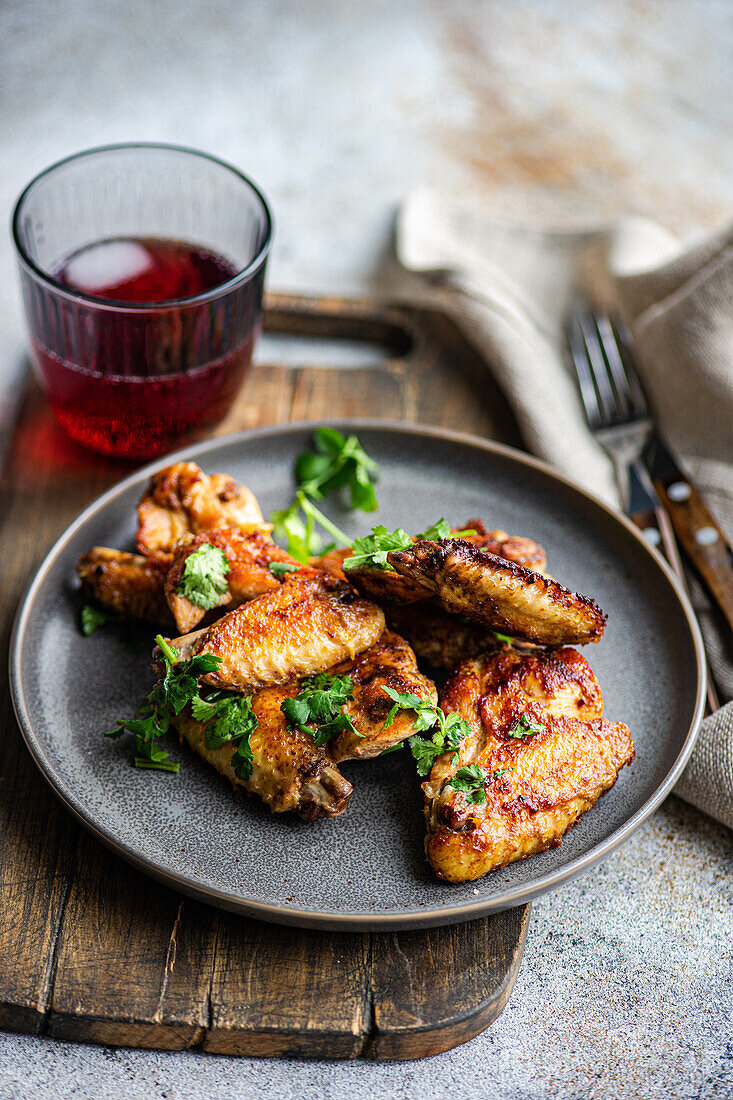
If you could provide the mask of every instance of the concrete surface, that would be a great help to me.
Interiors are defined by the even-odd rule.
[[[733,212],[733,144],[729,136],[733,88],[733,6],[726,2],[516,2],[284,2],[94,0],[0,0],[0,207],[8,213],[18,191],[37,170],[69,152],[111,140],[174,140],[213,151],[249,170],[270,195],[279,225],[269,284],[276,289],[356,291],[400,285],[389,259],[390,229],[395,206],[410,187],[423,183],[482,194],[495,212],[520,221],[579,222],[631,211],[653,216],[681,234],[713,227]],[[271,1094],[280,1097],[460,1097],[667,1098],[718,1100],[733,1096],[733,910],[730,833],[672,798],[607,865],[536,904],[521,974],[506,1012],[489,1031],[463,1048],[421,1063],[391,1065],[273,1062],[84,1047],[0,1034],[0,1098],[232,1098]],[[24,366],[24,337],[10,243],[0,242],[0,433]]]

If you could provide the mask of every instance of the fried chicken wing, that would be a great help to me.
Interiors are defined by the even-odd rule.
[[[316,571],[295,560],[277,545],[267,533],[257,530],[244,533],[232,529],[220,528],[196,535],[177,549],[165,581],[166,598],[179,630],[184,633],[194,630],[206,614],[206,610],[179,594],[178,590],[189,556],[206,543],[221,550],[229,561],[228,586],[217,606],[231,608],[279,587],[284,577],[275,577],[269,567],[274,563],[288,565],[300,575],[316,576]]]
[[[250,490],[237,484],[232,478],[222,474],[207,476],[194,462],[172,464],[154,474],[138,506],[138,527],[136,541],[140,553],[149,554],[157,551],[172,552],[179,543],[200,532],[227,527],[246,532],[257,529],[270,530],[270,525],[265,525],[258,503]]]
[[[401,574],[428,584],[445,609],[509,636],[544,645],[582,644],[599,640],[605,628],[606,616],[592,599],[573,592],[552,579],[492,554],[462,538],[437,541],[419,540],[409,550],[389,552],[387,561]]]
[[[471,881],[509,863],[559,844],[564,833],[615,783],[619,770],[634,759],[634,744],[627,726],[604,719],[601,689],[585,658],[570,648],[525,655],[507,650],[482,656],[458,666],[441,692],[440,705],[445,712],[457,711],[468,723],[471,731],[462,741],[456,763],[448,753],[438,758],[424,787],[428,832],[425,852],[438,877],[450,882]],[[450,785],[459,770],[474,766],[484,771],[477,781],[478,801],[470,801],[468,793]]]
[[[503,645],[490,630],[446,611],[434,599],[406,606],[385,608],[385,615],[388,627],[404,637],[417,655],[435,668],[451,670],[458,664],[480,653],[499,649]]]
[[[125,618],[139,619],[170,627],[172,617],[165,597],[165,580],[170,560],[168,556],[161,554],[146,556],[128,553],[107,547],[93,547],[87,555],[82,556],[76,568],[85,590],[104,606]]]
[[[414,652],[403,638],[387,630],[377,642],[354,659],[342,662],[328,671],[334,675],[351,677],[353,685],[353,698],[346,703],[343,710],[351,719],[358,732],[344,731],[331,740],[329,747],[330,754],[337,762],[354,758],[371,758],[401,742],[414,733],[414,713],[400,710],[389,727],[383,728],[393,702],[384,691],[385,686],[400,692],[411,692],[423,699],[437,702],[437,692],[434,684],[418,671]]]
[[[324,671],[340,661],[355,656],[377,641],[385,627],[384,614],[376,605],[357,595],[349,585],[325,574],[308,577],[292,574],[276,589],[239,606],[209,627],[175,639],[171,643],[186,658],[205,651],[221,658],[220,668],[204,677],[211,686],[244,692]]]
[[[434,593],[431,585],[416,575],[401,574],[392,569],[382,569],[365,566],[344,571],[343,564],[353,553],[349,547],[331,551],[323,557],[312,559],[311,564],[335,575],[345,576],[363,594],[386,608],[398,608],[430,599]],[[468,521],[463,528],[453,528],[453,533],[462,530],[473,530],[475,534],[465,537],[465,541],[490,553],[542,573],[546,565],[546,557],[544,549],[532,539],[510,535],[500,530],[489,531],[482,520],[475,518]]]
[[[260,797],[274,813],[295,812],[308,821],[325,816],[337,816],[345,810],[353,789],[324,749],[317,747],[311,736],[288,727],[280,706],[283,699],[297,693],[298,684],[285,687],[261,689],[252,697],[252,709],[258,720],[258,726],[251,735],[249,742],[253,757],[251,775],[245,780],[238,778],[231,764],[235,749],[230,742],[213,749],[206,746],[206,725],[192,718],[188,707],[173,719],[180,736],[208,763],[235,786]]]

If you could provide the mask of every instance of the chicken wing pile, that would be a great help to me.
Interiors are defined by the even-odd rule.
[[[115,616],[154,622],[164,637],[155,656],[162,686],[173,663],[198,668],[195,695],[171,711],[171,723],[189,746],[234,785],[260,797],[274,812],[294,811],[308,821],[345,812],[353,788],[338,770],[340,761],[372,758],[407,742],[425,776],[426,854],[438,877],[448,882],[469,881],[561,842],[562,835],[614,784],[621,767],[634,759],[634,745],[627,726],[604,719],[601,689],[585,658],[570,647],[600,640],[607,618],[594,601],[571,591],[545,573],[546,553],[534,540],[489,530],[478,518],[438,539],[408,536],[375,564],[348,564],[353,549],[336,550],[303,565],[275,543],[252,492],[224,474],[206,475],[195,463],[171,464],[153,476],[138,506],[137,554],[94,546],[76,567],[84,589]],[[441,690],[418,666],[418,657],[432,676],[446,679]],[[244,725],[224,729],[224,714]],[[435,723],[432,739],[419,737]]]

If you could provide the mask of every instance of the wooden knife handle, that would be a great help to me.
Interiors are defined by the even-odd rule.
[[[699,494],[686,478],[682,477],[658,480],[654,483],[661,500],[671,519],[677,539],[733,631],[733,555],[724,535]]]
[[[663,554],[685,593],[689,597],[689,589],[669,516],[661,506],[647,511],[630,514],[631,521],[640,529],[646,540]],[[720,703],[711,672],[708,666],[706,681],[706,694],[707,702],[706,715],[713,713],[719,709]]]

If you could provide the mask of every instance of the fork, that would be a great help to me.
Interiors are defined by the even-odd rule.
[[[611,459],[624,509],[653,546],[661,546],[669,565],[688,598],[690,593],[670,518],[660,500],[642,458],[648,444],[657,433],[630,354],[630,344],[622,324],[580,302],[569,315],[565,327],[570,353],[577,377],[582,403],[590,430]],[[718,710],[719,704],[712,677],[707,675],[707,698],[709,711]],[[677,471],[679,480],[684,477]]]
[[[624,510],[634,518],[636,511],[631,489],[640,485],[647,495],[645,512],[652,509],[657,526],[639,523],[648,541],[657,546],[661,542],[670,565],[678,578],[683,578],[682,565],[669,518],[658,500],[641,457],[654,432],[654,427],[643,391],[628,356],[624,354],[619,322],[615,325],[607,315],[594,311],[584,301],[575,307],[566,321],[566,335],[579,386],[582,403],[590,430],[611,459]]]

